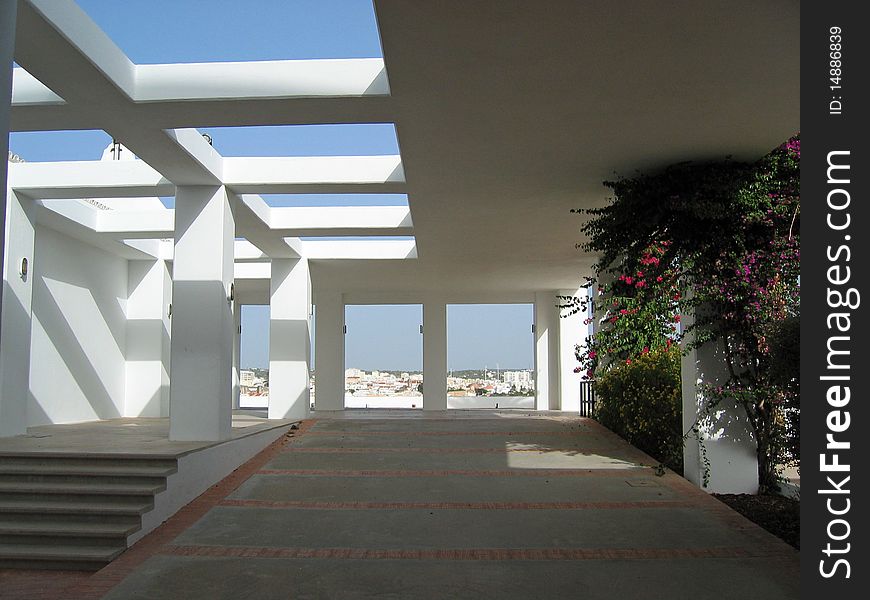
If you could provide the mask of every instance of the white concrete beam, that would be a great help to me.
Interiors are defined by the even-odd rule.
[[[302,254],[310,260],[318,259],[351,260],[400,260],[417,258],[415,240],[379,240],[375,238],[368,240],[301,240]]]
[[[337,207],[271,207],[269,223],[271,230],[285,236],[293,235],[302,236],[335,236],[346,235],[350,236],[371,235],[409,235],[413,227],[409,208],[398,206],[355,206]]]
[[[377,58],[353,59],[292,60],[144,65],[135,66],[136,82],[134,98],[137,102],[149,102],[173,100],[193,100],[271,98],[372,96],[390,95],[383,59]]]
[[[264,157],[248,158],[224,157],[224,180],[226,185],[237,193],[270,193],[345,192],[349,193],[366,192],[400,192],[404,190],[405,179],[400,156],[332,156],[310,157]]]
[[[269,226],[270,218],[270,208],[259,196],[251,194],[239,195],[230,193],[230,197],[233,202],[236,219],[236,235],[244,237],[266,255],[273,258],[297,258],[301,256],[298,242],[289,241],[271,231]]]
[[[270,297],[269,380],[269,403],[268,418],[273,419],[307,419],[310,404],[309,369],[311,334],[310,330],[311,284],[308,262],[304,259],[272,259]]]
[[[12,91],[12,106],[24,106],[45,105],[52,106],[65,104],[63,99],[22,68],[13,68]]]
[[[95,232],[101,234],[108,234],[120,239],[153,239],[172,238],[174,231],[175,210],[146,210],[144,211],[92,211],[95,215]]]
[[[270,262],[236,262],[234,265],[234,275],[236,280],[271,280],[271,266]]]
[[[263,126],[375,123],[395,123],[397,118],[393,98],[386,96],[366,96],[362,97],[267,98],[235,99],[231,102],[221,99],[154,101],[127,106],[128,118],[135,119],[160,129],[170,129],[184,127],[218,127]],[[100,129],[105,126],[104,116],[81,104],[14,104],[11,111],[11,126],[13,131],[43,131]]]
[[[102,198],[163,196],[175,194],[175,186],[149,165],[141,161],[87,161],[15,163],[9,163],[9,186],[35,199]]]
[[[133,64],[95,23],[71,0],[29,0],[20,3],[15,52],[17,62],[53,92],[84,113],[93,115],[101,128],[120,141],[138,156],[173,182],[180,185],[219,185],[221,179],[215,152],[202,140],[196,141],[190,132],[157,129],[135,116],[135,69]]]

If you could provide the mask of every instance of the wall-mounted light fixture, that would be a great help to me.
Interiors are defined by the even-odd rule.
[[[227,297],[227,301],[231,303],[234,299],[234,283],[231,283],[229,288],[229,292]]]
[[[28,273],[28,269],[29,265],[27,257],[22,258],[20,270],[20,275],[22,279],[26,281]]]

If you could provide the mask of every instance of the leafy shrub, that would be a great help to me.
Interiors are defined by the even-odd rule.
[[[767,330],[766,341],[769,347],[769,377],[773,386],[778,390],[781,398],[780,410],[785,423],[784,440],[785,450],[790,460],[800,465],[800,316],[794,315],[773,323]]]
[[[637,447],[680,474],[683,468],[682,409],[680,363],[682,357],[677,347],[647,352],[608,371],[596,381],[596,417],[599,422]]]

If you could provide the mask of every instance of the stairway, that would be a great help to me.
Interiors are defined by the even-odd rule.
[[[26,454],[0,453],[0,568],[28,568],[82,570],[99,570],[126,550],[128,536],[140,530],[142,515],[153,508],[155,495],[166,489],[166,478],[177,471],[177,462],[174,458],[57,454]]]

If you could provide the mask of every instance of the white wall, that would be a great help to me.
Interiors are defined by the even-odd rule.
[[[149,261],[129,261],[126,337],[126,396],[123,415],[130,417],[164,417],[169,415],[169,344],[170,326],[168,314],[169,296],[171,289],[168,265],[162,260]]]
[[[560,317],[559,322],[559,386],[560,409],[564,411],[579,412],[580,408],[580,391],[583,373],[575,373],[574,368],[578,366],[575,353],[575,346],[580,345],[585,347],[586,339],[590,332],[590,326],[584,322],[588,315],[588,311],[582,311],[573,315]],[[559,295],[566,296],[588,297],[588,291],[585,287],[574,290],[561,290]]]
[[[30,369],[30,395],[27,408],[28,425],[74,422],[117,417],[123,415],[125,398],[126,303],[128,288],[128,272],[127,261],[44,227],[37,226],[33,267],[33,315]]]
[[[705,468],[703,458],[704,452],[709,463],[709,481],[705,490],[712,493],[758,493],[758,481],[756,444],[744,409],[733,401],[726,399],[711,410],[707,408],[706,386],[722,385],[728,377],[724,353],[721,343],[708,342],[699,348],[690,350],[682,357],[681,374],[683,417],[683,431],[688,432],[697,420],[700,439],[693,435],[684,444],[684,477],[699,486],[703,486]],[[688,327],[694,322],[694,314],[683,314],[682,319],[683,326]]]

